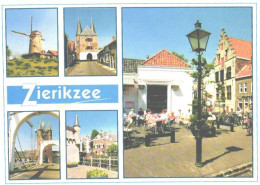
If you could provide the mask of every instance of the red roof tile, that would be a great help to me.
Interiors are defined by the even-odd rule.
[[[228,38],[231,43],[231,44],[233,47],[237,57],[241,57],[243,58],[250,59],[251,61],[252,53],[252,43],[249,41],[242,40],[230,37],[228,37]]]
[[[252,76],[252,64],[247,64],[249,65],[246,65],[242,68],[240,72],[237,73],[237,78],[245,77],[248,76]]]
[[[184,61],[168,51],[169,50],[164,49],[162,50],[153,56],[142,63],[142,65],[160,66],[178,67],[189,67],[191,66]]]
[[[73,131],[71,132],[76,132],[76,131],[73,127],[67,126],[66,125],[66,130]]]
[[[48,53],[52,54],[56,56],[58,56],[58,52],[54,50],[48,50]]]

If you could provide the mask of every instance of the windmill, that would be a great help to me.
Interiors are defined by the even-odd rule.
[[[43,51],[42,41],[44,41],[44,38],[43,40],[41,32],[37,31],[38,30],[32,31],[32,15],[31,17],[31,33],[29,34],[16,31],[12,30],[12,32],[17,34],[26,36],[30,38],[29,47],[29,54],[38,53],[42,53]]]

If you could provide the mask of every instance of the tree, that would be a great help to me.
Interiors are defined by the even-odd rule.
[[[205,77],[209,77],[210,73],[214,68],[214,65],[210,63],[207,63],[206,58],[202,57],[201,62],[202,73],[201,78],[201,83],[202,81],[201,88],[202,86],[201,91],[204,95],[205,96],[201,96],[201,103],[202,111],[201,116],[203,120],[206,120],[208,116],[207,109],[206,100],[207,102],[207,97],[208,93],[206,91],[204,83],[204,79]],[[198,120],[197,118],[198,114],[198,99],[195,99],[194,97],[192,104],[193,114],[191,118],[191,123],[192,123],[191,127],[193,128]],[[199,74],[198,75],[198,70],[191,72],[190,75],[190,76],[194,78],[194,82],[197,82]],[[197,67],[198,67],[198,60],[196,59],[192,59],[191,64],[192,66]]]
[[[111,154],[117,154],[118,152],[118,148],[117,144],[113,144],[108,147],[106,152],[109,154],[113,153]]]
[[[93,148],[93,141],[92,140],[100,133],[95,129],[93,129],[91,134],[91,138],[90,147]]]
[[[6,47],[6,54],[8,60],[12,54],[12,51],[10,50],[8,44]]]
[[[188,63],[188,59],[183,56],[185,55],[181,54],[180,54],[174,51],[172,51],[172,55],[173,54],[184,61]]]

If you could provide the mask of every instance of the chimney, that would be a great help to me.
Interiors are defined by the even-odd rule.
[[[111,37],[113,38],[111,39],[116,40],[116,37],[114,36]]]
[[[148,60],[150,58],[148,54],[146,57]]]

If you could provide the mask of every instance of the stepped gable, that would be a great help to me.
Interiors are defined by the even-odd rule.
[[[230,42],[235,52],[237,57],[239,57],[251,60],[252,54],[252,42],[244,40],[234,38],[230,37],[228,37],[228,39]]]
[[[144,65],[149,66],[147,65],[154,66],[160,66],[177,67],[190,67],[190,65],[170,52],[168,50],[164,49],[162,50],[153,56],[142,63],[142,65]]]

